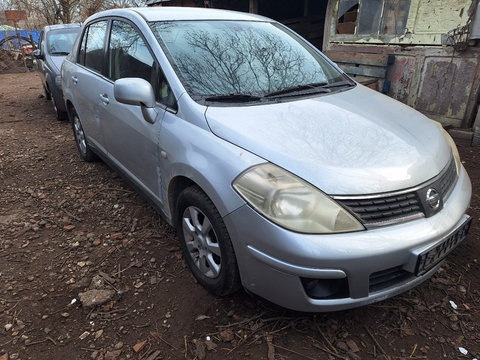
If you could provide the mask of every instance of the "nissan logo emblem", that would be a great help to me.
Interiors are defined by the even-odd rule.
[[[435,189],[433,188],[429,188],[426,193],[426,201],[429,206],[433,209],[437,209],[440,205],[441,200],[439,192]]]

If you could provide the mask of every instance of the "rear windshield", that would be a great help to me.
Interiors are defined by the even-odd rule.
[[[193,96],[201,97],[243,94],[262,96],[289,88],[316,83],[331,83],[345,79],[340,72],[331,65],[315,50],[302,40],[278,24],[267,22],[235,21],[177,21],[173,22],[155,22],[150,25],[188,92]]]
[[[80,27],[76,28],[51,31],[47,34],[47,52],[51,55],[68,55],[72,49],[76,36],[80,29]]]

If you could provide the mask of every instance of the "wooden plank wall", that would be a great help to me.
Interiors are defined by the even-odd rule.
[[[281,22],[288,27],[302,36],[310,42],[319,49],[322,49],[323,42],[324,24],[324,20],[325,20],[323,16],[311,16],[307,17],[302,17],[283,20]]]

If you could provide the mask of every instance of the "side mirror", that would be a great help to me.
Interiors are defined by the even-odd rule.
[[[141,107],[151,108],[155,107],[156,101],[154,91],[150,83],[143,79],[139,78],[123,78],[115,81],[114,86],[114,96],[117,101],[121,103],[132,105],[143,106]]]
[[[153,88],[149,82],[141,78],[123,78],[115,81],[114,84],[114,97],[118,102],[131,105],[141,106],[142,115],[146,121],[153,124],[157,116],[157,112],[155,108],[156,102],[155,94]]]
[[[41,50],[39,49],[37,49],[33,51],[32,54],[35,58],[40,60],[44,60],[44,57],[42,53],[41,55]]]

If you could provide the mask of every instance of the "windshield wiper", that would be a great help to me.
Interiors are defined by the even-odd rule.
[[[229,102],[241,102],[256,101],[261,99],[261,97],[259,96],[247,94],[228,94],[226,95],[214,95],[206,97],[205,98],[204,100],[208,101]]]
[[[349,80],[344,80],[336,82],[324,85],[324,88],[331,89],[331,88],[349,86],[347,87],[355,86],[355,83]]]
[[[70,53],[68,52],[63,52],[59,51],[57,52],[52,52],[51,55],[67,55]]]
[[[330,90],[325,88],[325,86],[329,83],[325,82],[319,82],[317,83],[303,84],[286,88],[266,94],[265,97],[272,97],[285,94],[289,94],[299,92],[306,90],[310,90],[315,89],[315,91],[309,92],[307,92],[307,94],[320,92],[330,92]]]

